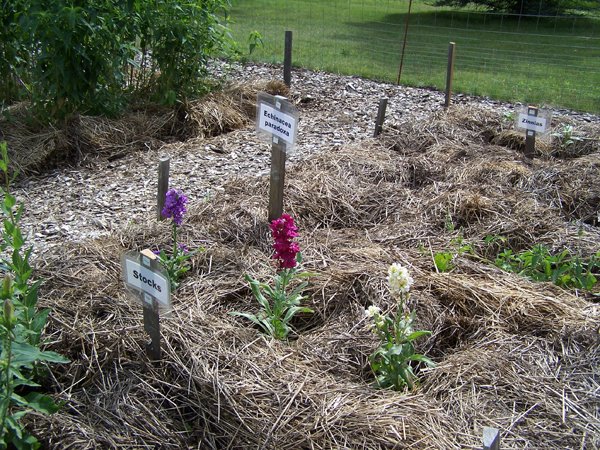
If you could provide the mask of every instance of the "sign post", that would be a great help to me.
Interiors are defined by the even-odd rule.
[[[292,31],[285,31],[284,50],[284,82],[289,88],[291,85],[291,77],[292,55]]]
[[[383,127],[383,123],[385,119],[385,115],[388,101],[388,98],[381,98],[379,102],[378,110],[373,137],[377,137],[382,131]]]
[[[159,308],[170,309],[170,282],[167,272],[161,265],[156,255],[148,249],[141,252],[127,252],[121,257],[122,270],[126,288],[130,292],[141,301],[143,308],[144,329],[150,335],[150,342],[146,344],[146,351],[151,360],[160,360],[161,356],[160,333]]]
[[[257,118],[257,132],[268,135],[272,144],[271,157],[270,187],[268,217],[269,222],[280,217],[283,212],[283,196],[285,176],[285,168],[286,152],[292,148],[296,138],[298,117],[298,111],[285,97],[259,93],[258,97]]]
[[[158,221],[163,220],[162,214],[162,210],[164,207],[165,200],[169,185],[170,157],[166,155],[162,155],[159,160],[158,175],[157,204],[157,217]]]
[[[545,134],[551,121],[551,113],[545,110],[541,110],[534,106],[528,106],[517,115],[516,126],[518,128],[525,129],[526,133],[525,146],[525,156],[530,159],[533,159],[535,154],[535,146],[536,136],[538,133]]]

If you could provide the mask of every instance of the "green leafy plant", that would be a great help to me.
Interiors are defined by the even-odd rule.
[[[252,31],[251,31],[248,38],[249,54],[250,55],[253,53],[256,48],[263,48],[264,44],[262,36],[258,31],[254,30]]]
[[[473,248],[469,243],[465,243],[463,237],[460,235],[450,241],[450,243],[454,248],[450,251],[436,252],[433,257],[436,270],[440,272],[448,272],[454,268],[453,260],[457,257],[465,253],[473,253]]]
[[[294,237],[298,236],[297,229],[291,216],[284,214],[279,219],[273,220],[270,226],[274,240],[275,253],[273,257],[278,260],[279,270],[274,279],[274,288],[269,284],[261,282],[246,274],[245,279],[249,284],[252,292],[262,310],[257,314],[238,312],[232,312],[231,315],[243,317],[248,319],[257,325],[266,333],[279,340],[286,340],[291,330],[290,322],[297,313],[313,313],[312,309],[300,305],[305,297],[301,294],[308,284],[306,280],[296,285],[292,282],[296,279],[304,279],[310,277],[312,273],[298,270],[302,260],[298,244],[292,241]]]
[[[436,269],[440,272],[447,272],[454,268],[452,261],[454,258],[454,254],[450,252],[436,252],[434,255],[434,262]]]
[[[188,199],[184,194],[175,189],[171,189],[166,193],[165,203],[160,215],[167,219],[171,219],[172,223],[172,239],[173,245],[172,252],[169,254],[163,250],[153,252],[158,256],[160,262],[167,271],[171,286],[171,290],[176,290],[183,275],[189,271],[190,267],[189,260],[199,251],[203,251],[202,247],[192,251],[185,245],[178,242],[178,228],[182,225],[184,216],[187,211],[186,206]]]
[[[538,243],[528,250],[515,254],[509,249],[499,253],[494,264],[503,270],[525,276],[535,281],[550,281],[559,286],[568,288],[581,289],[591,291],[597,283],[597,276],[600,269],[600,251],[586,260],[578,256],[572,256],[567,249],[555,254],[550,253],[547,247]]]
[[[206,79],[208,59],[229,53],[235,45],[226,28],[228,0],[211,0],[179,2],[164,0],[131,0],[124,2],[109,0],[90,0],[85,2],[68,0],[4,0],[0,17],[0,106],[21,97],[31,98],[38,120],[60,122],[75,113],[116,115],[132,97],[140,96],[171,105],[206,92],[208,84],[202,81]]]
[[[584,140],[584,138],[574,135],[574,129],[572,125],[566,124],[556,132],[552,133],[552,136],[558,140],[560,148],[564,150],[576,142],[580,142]]]
[[[414,342],[421,337],[430,335],[430,331],[414,330],[413,326],[416,316],[414,312],[406,311],[410,287],[413,281],[406,268],[397,263],[391,265],[388,271],[388,280],[391,292],[397,301],[397,310],[395,315],[382,314],[380,308],[374,305],[370,306],[366,311],[366,315],[373,319],[373,329],[380,340],[380,345],[369,358],[371,368],[376,377],[376,384],[381,388],[390,388],[397,391],[413,388],[418,380],[411,363],[422,363],[432,368],[435,364],[424,355],[415,352]]]
[[[5,187],[0,189],[2,200],[1,206],[3,217],[2,241],[0,247],[2,254],[9,253],[11,258],[0,257],[0,267],[4,275],[0,295],[3,304],[2,315],[0,319],[0,338],[2,346],[0,356],[0,427],[0,448],[39,448],[40,444],[35,437],[28,433],[21,424],[21,419],[32,410],[45,414],[52,414],[59,408],[50,396],[38,391],[41,386],[35,380],[41,369],[41,363],[67,363],[67,359],[52,351],[44,351],[39,348],[42,331],[47,320],[50,309],[37,310],[39,281],[31,282],[32,269],[29,262],[32,247],[26,249],[19,223],[23,210],[9,190],[11,178],[8,167],[8,157],[6,143],[0,143],[0,169],[5,181]]]

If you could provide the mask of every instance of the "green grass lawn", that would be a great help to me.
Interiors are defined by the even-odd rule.
[[[600,113],[600,17],[524,17],[434,8],[419,0],[413,3],[401,80],[402,84],[443,88],[445,83],[448,47],[450,41],[456,42],[455,91],[488,96],[499,99],[555,106]],[[408,0],[233,0],[232,15],[232,31],[241,48],[247,51],[249,33],[255,29],[263,35],[264,48],[255,50],[250,58],[260,61],[282,62],[284,30],[294,31],[293,65],[396,82],[402,47]]]

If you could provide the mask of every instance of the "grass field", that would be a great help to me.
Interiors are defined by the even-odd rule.
[[[584,16],[558,17],[525,17],[434,8],[418,0],[412,6],[401,80],[402,84],[443,88],[445,83],[448,47],[450,41],[456,42],[455,91],[487,96],[504,100],[526,102],[600,113],[600,17]],[[250,57],[257,61],[282,62],[284,30],[294,31],[294,65],[396,82],[402,48],[408,0],[286,0],[233,0],[232,15],[234,36],[244,50],[248,51],[248,35],[256,29],[262,36],[265,46],[254,51]]]

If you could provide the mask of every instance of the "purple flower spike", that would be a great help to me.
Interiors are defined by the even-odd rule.
[[[187,212],[185,205],[189,199],[179,191],[174,189],[170,189],[167,193],[165,203],[162,211],[161,212],[162,217],[167,218],[171,218],[175,224],[175,225],[180,226],[182,223],[184,214]]]

